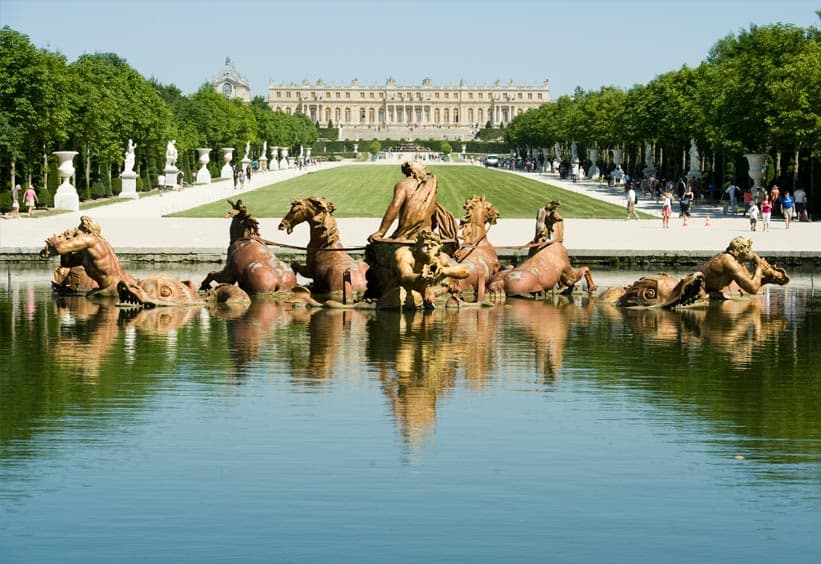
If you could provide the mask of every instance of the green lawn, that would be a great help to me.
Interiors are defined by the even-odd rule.
[[[439,181],[438,201],[458,217],[462,215],[464,201],[475,194],[484,194],[500,212],[502,218],[533,218],[540,207],[550,200],[560,200],[560,214],[567,218],[624,219],[625,208],[570,192],[529,179],[495,170],[469,166],[430,166],[429,170],[437,176]],[[231,193],[231,198],[241,198],[254,216],[280,218],[288,212],[291,200],[315,195],[324,197],[336,205],[335,217],[381,217],[390,201],[394,184],[403,178],[399,165],[370,165],[366,166],[345,166],[315,172],[249,192]],[[221,201],[173,214],[176,217],[222,217],[229,207],[226,201]]]

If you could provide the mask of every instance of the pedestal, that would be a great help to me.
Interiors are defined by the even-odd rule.
[[[65,178],[62,184],[59,186],[54,198],[54,208],[60,210],[67,210],[77,212],[79,212],[79,196],[74,186],[70,184],[69,179]]]
[[[209,171],[207,166],[203,166],[197,173],[196,178],[196,184],[210,184],[212,179]]]
[[[179,188],[176,179],[177,178],[178,170],[176,167],[167,167],[164,171],[164,188],[171,190],[178,190]]]
[[[52,153],[58,158],[59,164],[57,172],[62,181],[54,197],[54,205],[55,209],[74,211],[79,213],[79,196],[74,186],[70,184],[70,179],[74,174],[73,159],[78,153],[75,151],[57,151]]]
[[[233,168],[230,163],[232,159],[233,152],[234,148],[222,148],[223,154],[224,165],[221,169],[220,177],[223,179],[233,179]]]
[[[210,161],[209,153],[211,149],[209,148],[197,148],[199,155],[198,160],[200,164],[200,168],[197,172],[196,177],[196,184],[210,184],[211,180],[211,176],[207,166]]]
[[[121,175],[121,191],[118,197],[132,199],[138,199],[139,197],[136,188],[136,180],[137,174],[132,171],[124,171]]]

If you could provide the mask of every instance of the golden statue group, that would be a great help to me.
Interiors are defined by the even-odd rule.
[[[121,303],[146,307],[251,301],[250,296],[271,293],[297,303],[335,307],[374,307],[398,309],[433,309],[438,304],[461,306],[468,304],[492,305],[508,296],[531,297],[554,291],[569,294],[583,277],[588,294],[596,290],[589,267],[573,268],[564,243],[564,223],[553,200],[538,211],[535,237],[522,248],[529,248],[528,256],[520,265],[501,268],[495,248],[488,239],[488,233],[499,217],[499,211],[481,195],[465,200],[463,217],[459,221],[437,202],[437,178],[416,162],[402,163],[404,178],[395,185],[392,198],[377,231],[368,237],[364,261],[353,258],[342,245],[333,214],[335,206],[318,195],[294,201],[278,228],[290,234],[299,223],[308,222],[310,233],[304,264],[294,262],[290,266],[277,259],[270,247],[278,245],[261,237],[258,222],[240,200],[232,202],[227,217],[231,217],[226,264],[222,270],[209,273],[197,288],[193,283],[161,274],[138,280],[127,274],[96,222],[84,215],[79,226],[48,238],[40,257],[60,256],[60,265],[55,272],[53,286],[57,292],[116,297]],[[625,307],[682,307],[729,292],[757,293],[764,284],[785,284],[790,280],[783,269],[772,266],[752,250],[752,240],[736,236],[727,248],[694,272],[678,279],[664,273],[643,277],[627,287],[607,289],[597,299]],[[297,275],[312,280],[307,287],[297,285]],[[384,236],[395,221],[398,226],[388,238]]]

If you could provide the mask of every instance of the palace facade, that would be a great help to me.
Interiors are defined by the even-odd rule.
[[[484,127],[488,121],[494,126],[509,123],[513,117],[527,110],[549,102],[549,84],[546,79],[540,86],[520,86],[511,81],[505,86],[498,80],[491,86],[469,86],[464,80],[454,86],[438,86],[425,79],[421,85],[403,86],[390,77],[383,86],[362,85],[355,79],[348,85],[331,85],[318,80],[313,84],[304,79],[301,84],[279,84],[273,81],[269,83],[268,105],[275,111],[281,111],[288,114],[303,113],[322,126],[332,122],[335,127],[364,128],[377,131],[386,128],[409,127],[475,129]]]
[[[212,87],[219,93],[228,99],[238,98],[246,102],[251,102],[251,95],[249,81],[236,70],[230,58],[226,57],[225,67],[211,82]]]

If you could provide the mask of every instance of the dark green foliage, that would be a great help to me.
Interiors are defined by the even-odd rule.
[[[96,199],[103,198],[107,196],[107,188],[103,182],[97,181],[91,186],[90,193],[92,199]]]
[[[113,196],[118,196],[122,191],[122,177],[117,177],[112,179],[111,192]]]

